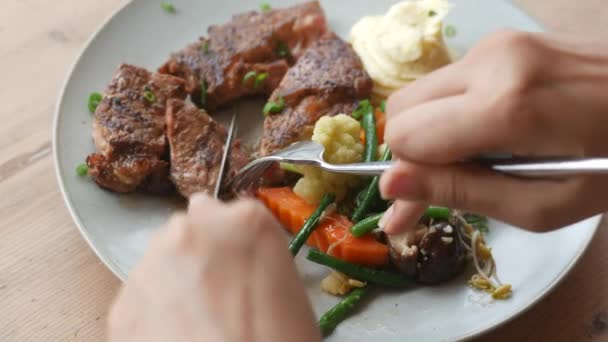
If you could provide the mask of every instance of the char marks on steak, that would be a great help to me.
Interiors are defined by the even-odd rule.
[[[194,193],[199,192],[213,193],[219,172],[227,135],[226,129],[219,123],[214,120],[204,111],[192,104],[179,100],[170,100],[167,109],[167,134],[171,151],[171,179],[181,194],[187,198]],[[246,165],[249,160],[248,156],[241,150],[238,142],[233,142],[226,168],[222,186],[229,184],[241,168]]]
[[[90,176],[102,187],[117,192],[125,193],[139,190],[160,193],[168,192],[172,187],[168,179],[169,163],[163,159],[167,152],[167,146],[165,132],[165,121],[166,101],[171,98],[183,99],[187,96],[184,81],[174,76],[152,73],[142,68],[122,63],[115,73],[94,115],[93,138],[98,151],[87,158]]]
[[[158,71],[186,79],[187,89],[196,104],[207,109],[212,109],[228,103],[233,100],[246,95],[270,95],[280,82],[291,64],[298,58],[309,45],[327,32],[327,25],[323,11],[318,2],[314,1],[288,8],[271,10],[264,12],[248,12],[234,16],[227,24],[210,26],[208,30],[208,37],[203,37],[172,56]],[[256,86],[255,77],[249,78],[244,83],[244,77],[251,71],[261,74],[266,72],[268,77]]]
[[[289,145],[294,142],[310,138],[315,123],[322,116],[343,113],[349,114],[356,108],[358,101],[369,97],[372,89],[372,80],[364,69],[361,61],[349,44],[345,42],[333,33],[329,33],[311,46],[288,72],[278,87],[271,96],[269,101],[278,102],[283,98],[285,105],[281,112],[267,116],[264,123],[264,129],[260,149],[261,155],[268,155]]]

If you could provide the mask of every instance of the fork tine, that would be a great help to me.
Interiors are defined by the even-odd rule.
[[[255,165],[250,169],[248,171],[244,176],[242,179],[245,186],[253,185],[255,181],[259,178],[267,167],[266,168],[266,163],[263,162],[256,165]]]
[[[272,163],[270,162],[260,162],[253,165],[248,169],[242,171],[242,173],[237,176],[234,182],[233,188],[236,193],[242,190],[251,190],[256,183],[264,172]]]

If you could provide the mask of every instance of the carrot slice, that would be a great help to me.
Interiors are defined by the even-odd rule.
[[[382,266],[388,264],[388,247],[377,241],[369,234],[359,238],[352,236],[349,231],[352,224],[349,219],[342,215],[334,213],[325,217],[319,224],[317,228],[307,241],[308,245],[315,247],[326,253],[330,245],[342,241],[331,250],[332,255],[345,261],[367,266]],[[315,207],[298,196],[288,186],[279,188],[261,188],[257,190],[257,195],[273,213],[287,230],[293,234],[297,234],[306,220],[314,212]]]
[[[386,114],[379,109],[376,109],[374,113],[376,122],[376,130],[378,142],[378,144],[382,144],[384,141],[384,135],[386,123]],[[361,129],[360,138],[360,139],[364,145],[365,143],[365,133],[364,129]]]

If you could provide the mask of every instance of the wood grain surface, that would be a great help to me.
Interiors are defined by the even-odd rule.
[[[100,24],[128,1],[124,0],[1,0],[0,21],[0,188],[0,326],[0,341],[104,341],[107,310],[120,285],[119,281],[101,264],[81,238],[64,205],[55,178],[51,153],[51,131],[54,108],[68,70],[88,39]],[[608,341],[608,222],[604,222],[589,249],[572,272],[557,288],[532,309],[503,326],[477,339],[483,341]],[[608,6],[604,0],[520,0],[519,4],[551,29],[589,37],[608,38]]]

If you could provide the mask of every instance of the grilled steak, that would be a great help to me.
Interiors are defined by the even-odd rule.
[[[208,37],[201,37],[199,41],[174,54],[158,71],[186,79],[188,92],[195,103],[208,109],[212,109],[245,95],[270,95],[280,82],[292,62],[298,58],[307,47],[327,31],[327,26],[322,8],[316,0],[289,8],[272,10],[265,12],[249,12],[235,16],[227,24],[210,26],[208,30]]]
[[[173,76],[152,73],[142,68],[122,63],[116,72],[94,114],[93,137],[98,153],[90,155],[87,159],[90,175],[102,187],[121,193],[139,190],[155,192],[165,192],[172,187],[168,179],[169,164],[163,159],[167,151],[165,132],[165,115],[167,98],[186,98],[184,81]]]
[[[356,107],[359,100],[369,97],[372,89],[372,81],[364,69],[360,60],[348,43],[342,40],[333,33],[329,33],[311,46],[288,72],[278,87],[271,96],[269,101],[277,103],[284,102],[284,107],[279,113],[267,115],[264,124],[264,131],[261,143],[261,155],[267,155],[287,146],[296,141],[310,138],[315,123],[322,115],[335,115],[341,113],[351,113]]]
[[[226,129],[219,123],[214,120],[205,112],[194,105],[180,100],[169,100],[167,111],[167,133],[171,151],[171,178],[180,193],[187,198],[194,193],[199,192],[213,193],[218,176],[227,134]],[[234,142],[231,149],[223,181],[223,186],[231,182],[236,174],[249,160],[248,156],[241,150],[238,142]]]

